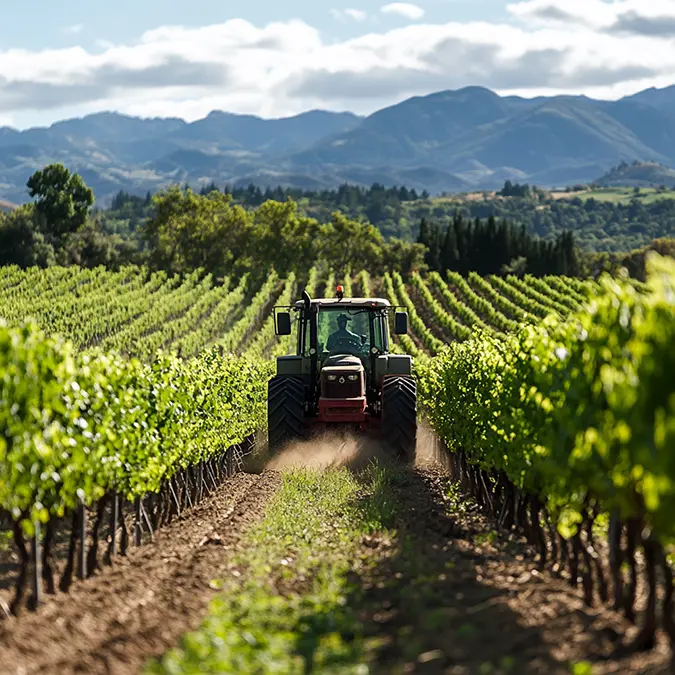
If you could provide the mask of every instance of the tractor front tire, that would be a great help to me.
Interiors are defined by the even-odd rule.
[[[303,420],[304,416],[304,405],[305,389],[303,379],[298,377],[284,376],[276,376],[269,381],[268,386],[268,444],[270,453],[275,453],[279,451],[288,443],[303,438],[305,429]]]
[[[382,435],[384,440],[397,459],[407,464],[414,464],[416,457],[417,429],[417,397],[416,380],[411,377],[396,376],[385,378],[382,391]]]

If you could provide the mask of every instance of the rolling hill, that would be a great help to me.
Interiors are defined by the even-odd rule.
[[[279,120],[215,111],[192,124],[176,118],[142,119],[114,113],[101,113],[22,131],[0,127],[0,197],[13,202],[26,201],[25,181],[35,169],[56,160],[81,173],[93,188],[100,204],[120,189],[141,193],[178,182],[198,186],[205,183],[279,185],[316,189],[333,187],[341,183],[404,185],[437,193],[498,188],[508,179],[551,187],[591,181],[623,162],[675,164],[675,87],[647,90],[618,101],[595,100],[580,95],[532,98],[504,97],[479,86],[411,98],[366,116],[315,110]]]
[[[675,169],[653,162],[635,162],[633,163],[623,163],[611,169],[601,177],[593,182],[593,186],[604,187],[655,187],[664,186],[670,189],[675,188]]]

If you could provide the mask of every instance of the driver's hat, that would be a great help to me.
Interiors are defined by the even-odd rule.
[[[344,314],[340,314],[337,318],[337,320],[338,322],[342,320],[347,321],[351,321],[351,319],[348,315]]]

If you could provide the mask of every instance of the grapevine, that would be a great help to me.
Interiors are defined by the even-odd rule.
[[[558,299],[544,293],[537,289],[539,282],[536,278],[528,275],[522,279],[513,275],[509,275],[506,280],[510,285],[517,289],[527,297],[530,298],[551,311],[556,312],[561,316],[565,316],[571,310],[568,306],[558,301]]]
[[[503,332],[517,330],[519,326],[518,322],[511,320],[486,299],[476,293],[469,284],[459,273],[448,271],[447,276],[450,283],[454,285],[460,295],[469,306],[474,310],[483,314],[487,319],[498,331]]]
[[[424,352],[418,348],[410,336],[405,334],[403,335],[396,336],[400,344],[404,351],[414,357],[419,358],[424,355]],[[392,306],[398,306],[400,303],[393,285],[391,277],[387,271],[384,276],[383,280],[385,293]]]
[[[0,428],[6,443],[0,465],[0,506],[30,533],[34,521],[47,522],[51,516],[61,517],[80,502],[92,504],[113,488],[129,499],[159,490],[161,483],[180,469],[201,462],[243,440],[263,424],[266,393],[264,385],[269,366],[242,360],[224,359],[210,352],[188,362],[162,355],[146,365],[102,351],[77,353],[69,342],[47,336],[32,323],[15,328],[0,327],[0,366],[9,376],[0,381],[0,399],[13,404],[0,406]]]
[[[505,296],[501,294],[485,279],[481,277],[475,272],[470,272],[468,279],[472,287],[485,298],[493,304],[493,306],[506,315],[512,316],[519,322],[530,321],[534,321],[536,318],[523,308],[517,305]]]
[[[489,280],[490,284],[500,293],[530,313],[540,318],[544,318],[553,312],[550,306],[543,304],[536,299],[523,292],[517,285],[510,283],[513,277],[509,277],[509,279],[504,279],[495,275],[490,275]]]
[[[434,297],[427,285],[418,273],[412,274],[412,283],[419,293],[425,304],[432,313],[435,319],[447,332],[453,339],[458,340],[466,339],[471,336],[472,332],[470,328],[456,320],[452,315],[447,313],[437,300]],[[453,308],[460,314],[460,309],[456,306],[460,304],[455,298],[455,305]],[[446,287],[446,292],[454,298]],[[434,278],[434,284],[438,287],[436,279]],[[439,277],[441,284],[443,284],[443,280]]]

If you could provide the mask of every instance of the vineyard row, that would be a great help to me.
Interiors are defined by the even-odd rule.
[[[587,603],[609,602],[634,622],[638,578],[643,574],[648,596],[645,619],[633,645],[637,650],[653,646],[659,617],[674,646],[673,577],[669,557],[675,537],[675,357],[675,262],[659,259],[651,261],[648,294],[629,283],[605,278],[589,303],[564,317],[554,313],[507,336],[486,332],[469,341],[453,343],[436,358],[418,363],[419,388],[428,419],[447,447],[454,470],[480,502],[508,529],[518,525],[539,552],[541,566],[551,563],[556,570],[567,569],[572,585],[582,584]],[[507,290],[508,280],[495,285],[532,312],[544,312],[543,286],[515,284]],[[560,309],[582,300],[572,293],[545,296]],[[607,566],[599,554],[598,537],[604,536],[610,553]],[[636,552],[642,550],[644,564],[639,564]]]

